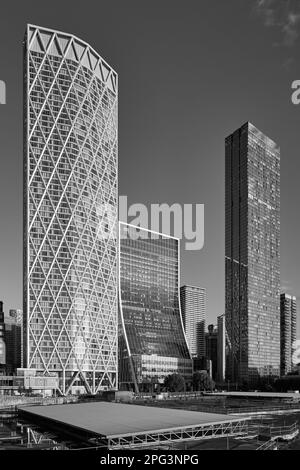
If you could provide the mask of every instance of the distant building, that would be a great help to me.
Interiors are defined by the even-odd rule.
[[[226,326],[230,347],[227,376],[229,381],[253,385],[259,381],[261,377],[280,376],[280,305],[279,301],[280,291],[280,150],[277,144],[248,122],[226,138],[225,161],[225,306]]]
[[[9,315],[10,317],[15,319],[16,324],[21,326],[21,347],[20,345],[21,351],[21,366],[19,367],[23,368],[23,364],[24,346],[24,338],[23,333],[24,329],[23,320],[23,311],[20,309],[10,309],[9,311]]]
[[[0,372],[4,370],[5,370],[6,362],[6,354],[5,335],[5,327],[4,318],[3,303],[4,302],[0,301]]]
[[[205,356],[201,356],[203,357],[194,357],[193,360],[193,369],[194,373],[198,371],[203,371],[203,370],[207,371],[207,372],[212,379],[212,361],[208,358]]]
[[[225,313],[217,317],[217,377],[216,377],[218,382],[224,382],[225,380],[226,353],[226,342],[225,319]]]
[[[24,369],[20,368],[15,371],[14,375],[4,375],[0,376],[0,389],[5,391],[6,394],[13,394],[22,392],[26,390],[30,390],[33,394],[41,392],[45,395],[52,395],[54,391],[58,388],[58,377],[54,376],[37,375],[36,370],[32,369]]]
[[[280,343],[281,359],[281,368],[280,366],[281,375],[285,375],[293,370],[293,366],[292,360],[293,348],[293,344],[296,340],[296,324],[297,314],[296,297],[289,295],[283,292],[280,296],[280,321],[281,339]]]
[[[179,239],[129,225],[124,223],[120,223],[120,310],[119,333],[119,384],[120,388],[138,391],[156,388],[159,384],[163,384],[165,377],[173,373],[180,373],[188,382],[192,378],[192,362],[184,332],[179,299],[179,272],[180,254]]]
[[[206,290],[207,289],[195,286],[185,285],[180,288],[180,297],[183,320],[187,340],[192,357],[201,357],[205,355],[205,327],[206,305]]]
[[[10,309],[9,312],[9,317],[14,318],[16,322],[17,323],[22,325],[23,321],[23,311],[20,309]]]
[[[216,326],[212,324],[208,326],[208,331],[205,335],[206,349],[206,357],[211,361],[212,369],[212,377],[215,381],[216,380],[217,376],[217,361],[218,353],[217,355],[218,347],[218,331]]]
[[[6,370],[7,374],[11,374],[15,373],[16,369],[22,367],[23,341],[23,331],[22,310],[9,310],[9,316],[5,318],[5,332],[6,354]]]

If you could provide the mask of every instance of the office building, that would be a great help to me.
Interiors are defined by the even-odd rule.
[[[124,223],[120,223],[120,301],[119,344],[119,376],[120,387],[124,389],[131,389],[135,391],[152,390],[159,385],[163,384],[165,377],[173,373],[180,373],[186,381],[191,380],[192,372],[192,362],[184,332],[180,307],[180,299],[179,286],[180,279],[179,240],[175,238],[129,225]]]
[[[216,378],[219,383],[223,383],[225,380],[226,355],[226,342],[225,319],[225,314],[217,316],[217,373]]]
[[[9,316],[6,316],[5,321],[5,332],[6,354],[6,374],[14,374],[18,368],[22,367],[23,340],[23,314],[22,310],[14,310],[9,310]]]
[[[205,355],[205,327],[206,305],[206,289],[195,286],[185,285],[180,288],[180,298],[184,327],[189,349],[192,357],[201,357]]]
[[[280,191],[280,151],[278,145],[248,122],[226,138],[225,193],[225,278],[226,330],[228,334],[230,349],[227,372],[230,381],[254,385],[262,377],[279,376],[280,370]]]
[[[205,343],[206,357],[210,362],[211,360],[211,375],[214,381],[217,377],[217,371],[218,349],[218,333],[217,326],[212,324],[208,326],[208,332],[206,332],[205,337]]]
[[[21,357],[20,362],[21,365],[17,367],[19,367],[23,368],[24,347],[23,332],[23,311],[20,309],[10,309],[9,312],[9,317],[13,319],[16,324],[21,327],[20,350]]]
[[[293,370],[294,366],[292,359],[293,353],[295,348],[294,344],[297,338],[296,336],[297,328],[296,322],[297,318],[297,314],[296,297],[285,293],[280,294],[280,327],[281,337],[280,346],[281,356],[280,369],[281,375],[285,375]]]
[[[72,35],[40,27],[28,25],[24,43],[24,131],[25,135],[24,180],[24,368],[34,369],[40,374],[59,377],[59,391],[65,395],[74,389],[94,393],[100,390],[117,388],[117,349],[118,235],[117,216],[118,188],[117,147],[118,143],[117,124],[117,74],[90,45]]]
[[[23,311],[20,309],[10,309],[9,312],[9,317],[13,319],[14,319],[15,322],[21,325],[23,324]]]
[[[0,301],[0,371],[1,373],[5,371],[6,361],[6,354],[5,335],[5,327],[4,318],[3,303],[4,302]]]

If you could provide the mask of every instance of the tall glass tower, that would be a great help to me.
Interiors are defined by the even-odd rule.
[[[0,301],[0,368],[4,369],[6,365],[6,353],[5,334],[5,323],[3,307],[3,303],[4,302]]]
[[[24,143],[25,147],[24,166],[24,365],[46,375],[58,375],[61,393],[66,394],[75,386],[83,388],[91,394],[99,390],[117,387],[117,342],[118,236],[117,213],[118,184],[117,169],[117,107],[118,101],[117,74],[89,45],[72,35],[34,26],[28,24],[24,45]]]
[[[205,356],[205,329],[206,307],[206,289],[196,286],[185,285],[180,288],[180,296],[184,327],[190,352],[193,357],[197,357],[199,358]]]
[[[292,371],[294,365],[292,361],[293,353],[295,349],[295,342],[297,338],[297,310],[296,297],[285,293],[281,293],[280,298],[280,312],[281,316],[280,320],[281,332],[281,375],[285,375]]]
[[[248,122],[226,138],[225,199],[225,253],[226,329],[228,336],[229,353],[227,367],[227,377],[230,381],[253,383],[263,376],[278,376],[280,371],[280,151],[277,144]]]
[[[187,380],[191,380],[192,372],[192,362],[185,337],[181,315],[179,287],[179,240],[175,238],[123,223],[120,223],[120,303],[119,342],[119,377],[120,387],[142,391],[163,383],[166,376],[173,373],[179,373]]]

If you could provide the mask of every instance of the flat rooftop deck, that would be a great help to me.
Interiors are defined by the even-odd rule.
[[[149,433],[168,432],[188,428],[203,427],[213,425],[222,425],[228,423],[234,423],[243,421],[248,418],[242,418],[238,416],[171,409],[151,407],[137,405],[101,402],[91,403],[39,406],[33,406],[19,407],[26,415],[47,420],[80,430],[89,433],[107,438],[123,437],[137,435],[144,433]]]

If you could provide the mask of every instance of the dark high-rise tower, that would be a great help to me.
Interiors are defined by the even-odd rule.
[[[226,327],[229,343],[229,353],[227,365],[227,378],[233,381],[254,383],[260,376],[279,375],[280,363],[280,184],[280,151],[277,144],[248,122],[226,138],[225,222],[225,257]]]
[[[0,301],[0,368],[6,365],[6,354],[5,335],[5,327],[4,318],[3,303],[4,302]]]
[[[281,340],[280,344],[281,356],[280,369],[281,375],[284,375],[291,371],[293,366],[292,362],[292,358],[294,343],[296,340],[296,320],[297,312],[296,301],[296,297],[289,295],[283,292],[280,297],[280,320]]]
[[[224,314],[217,316],[217,332],[218,336],[217,343],[217,380],[221,383],[225,381],[225,376],[226,354],[226,340],[225,319],[225,315]]]
[[[6,355],[6,371],[8,375],[14,374],[16,371],[16,369],[22,367],[23,338],[22,330],[23,318],[23,314],[22,310],[10,310],[8,315],[5,320],[5,333]]]
[[[211,361],[211,374],[214,381],[217,377],[217,362],[218,340],[218,330],[216,325],[211,324],[209,325],[208,326],[208,331],[205,335],[205,346],[206,356],[209,361]]]

